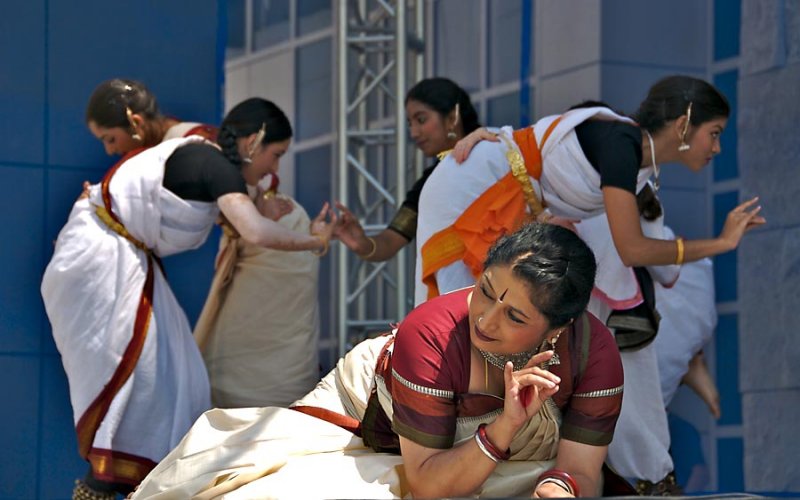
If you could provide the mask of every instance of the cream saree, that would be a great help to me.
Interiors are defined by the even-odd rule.
[[[271,407],[208,411],[202,416],[180,444],[152,472],[139,487],[133,498],[174,499],[197,498],[249,499],[254,498],[409,498],[401,456],[375,452],[365,446],[360,438],[336,425],[291,409]],[[500,463],[475,497],[485,497],[529,496],[540,473],[552,466],[558,445],[559,413],[554,404],[549,404],[513,439],[511,460]],[[375,378],[375,362],[388,337],[378,337],[361,343],[345,356],[311,393],[294,404],[298,406],[316,406],[358,419],[362,416]],[[471,438],[479,423],[494,420],[496,413],[481,418],[459,419],[455,445]]]
[[[206,303],[194,332],[208,369],[213,403],[216,407],[228,408],[258,406],[286,406],[312,389],[320,377],[317,345],[319,334],[318,280],[319,258],[311,252],[291,252],[262,248],[224,234],[221,241],[215,276]],[[310,220],[305,210],[294,201],[294,209],[276,222],[293,231],[305,232],[309,230]]]

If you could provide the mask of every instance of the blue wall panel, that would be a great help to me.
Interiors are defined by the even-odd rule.
[[[3,146],[0,150],[0,162],[31,163],[42,163],[44,154],[45,66],[45,0],[31,0],[24,2],[17,2],[3,7],[3,13],[0,17],[0,118],[0,135],[3,139]],[[25,44],[20,44],[20,40],[25,40]]]
[[[744,448],[742,438],[724,438],[718,440],[718,464],[719,478],[717,491],[730,493],[733,492],[745,492],[744,485],[743,454]]]
[[[721,416],[718,425],[742,425],[742,405],[739,378],[741,358],[739,352],[739,343],[738,316],[734,314],[724,314],[719,316],[716,337],[716,367],[715,380],[717,380],[720,397],[721,411]]]
[[[714,30],[714,59],[718,61],[722,59],[738,56],[740,51],[741,7],[741,1],[723,0],[714,0],[713,16]]]
[[[9,499],[37,498],[36,483],[33,479],[33,475],[37,468],[37,463],[39,412],[39,358],[31,355],[0,355],[0,392],[4,399],[3,411],[0,411],[0,463],[0,498]]]
[[[95,165],[103,159],[103,150],[84,126],[84,108],[90,94],[99,81],[115,77],[126,77],[142,80],[154,91],[164,112],[188,119],[218,123],[219,96],[216,51],[217,22],[215,5],[210,2],[199,3],[188,1],[119,3],[102,0],[82,0],[77,2],[49,2],[49,73],[50,162],[59,165]]]
[[[44,210],[42,189],[43,169],[30,167],[19,168],[0,166],[0,185],[5,186],[3,194],[5,206],[13,208],[0,211],[0,225],[8,234],[0,248],[0,261],[8,264],[0,267],[0,333],[0,353],[16,352],[34,353],[39,351],[42,324],[41,319],[43,312],[39,293],[40,271],[43,261],[41,244],[44,223]]]
[[[714,85],[723,93],[730,103],[731,111],[726,127],[720,138],[722,150],[714,159],[713,166],[713,173],[714,181],[720,181],[738,178],[738,137],[737,122],[738,82],[739,72],[735,70],[719,74],[714,77]]]

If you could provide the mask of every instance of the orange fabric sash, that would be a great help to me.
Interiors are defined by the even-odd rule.
[[[94,475],[99,478],[113,482],[123,482],[129,484],[138,484],[155,464],[147,459],[109,450],[91,448],[96,432],[104,419],[115,396],[129,378],[136,366],[143,348],[152,315],[154,284],[153,255],[147,251],[147,265],[145,281],[137,309],[132,336],[114,373],[103,389],[82,415],[76,426],[80,455],[91,463]],[[117,224],[122,225],[112,209],[112,200],[109,187],[112,177],[124,162],[143,150],[139,149],[127,154],[107,172],[102,181],[102,195],[106,212]]]
[[[427,299],[440,295],[435,276],[436,271],[461,259],[476,278],[481,271],[489,249],[499,237],[512,232],[522,226],[531,216],[525,211],[528,206],[521,183],[509,172],[474,201],[454,223],[431,236],[421,247],[422,269],[422,282],[428,287]],[[560,116],[548,127],[541,141],[541,146],[537,144],[532,127],[514,131],[513,136],[523,158],[528,175],[538,181],[542,176],[542,162],[541,149],[555,127],[560,122]]]

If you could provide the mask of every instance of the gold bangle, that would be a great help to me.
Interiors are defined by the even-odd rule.
[[[364,255],[358,255],[364,260],[368,259],[373,256],[376,252],[377,248],[377,244],[375,239],[371,237],[367,237],[368,240],[372,245],[371,251],[368,254]]]
[[[682,265],[684,261],[685,250],[684,245],[684,240],[681,236],[676,239],[677,251],[677,255],[675,265]]]
[[[328,240],[316,234],[311,235],[316,238],[321,242],[322,242],[323,246],[322,250],[316,251],[318,250],[312,250],[312,253],[320,258],[327,254],[329,249],[329,245]]]

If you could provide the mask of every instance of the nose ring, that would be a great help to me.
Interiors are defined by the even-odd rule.
[[[479,316],[477,319],[477,323],[480,324],[483,320],[483,316]]]

